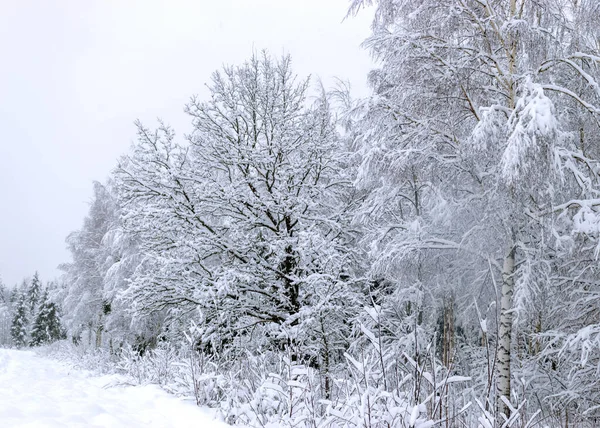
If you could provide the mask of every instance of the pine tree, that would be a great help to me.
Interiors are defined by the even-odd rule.
[[[27,315],[28,311],[27,303],[24,295],[20,294],[18,298],[11,327],[11,335],[13,342],[17,347],[21,347],[26,345],[28,336],[27,331],[28,319]]]

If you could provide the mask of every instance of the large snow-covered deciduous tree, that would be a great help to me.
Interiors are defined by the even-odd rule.
[[[349,220],[348,206],[352,203],[351,180],[346,170],[343,144],[338,135],[327,95],[321,92],[309,100],[309,79],[300,79],[293,73],[289,56],[275,60],[264,52],[239,66],[228,66],[214,73],[209,84],[210,96],[206,102],[194,97],[185,109],[192,119],[193,130],[185,142],[176,143],[173,129],[163,125],[154,132],[138,123],[138,140],[129,156],[123,158],[115,173],[126,229],[139,239],[145,258],[129,289],[132,304],[142,312],[161,310],[182,311],[197,308],[201,311],[204,349],[217,349],[227,344],[242,344],[254,330],[261,331],[254,343],[287,347],[303,343],[303,356],[311,349],[325,349],[324,340],[338,341],[353,300],[351,243],[354,238],[347,227]]]
[[[359,185],[370,192],[359,218],[369,226],[374,272],[396,282],[398,289],[415,289],[422,305],[436,306],[450,295],[463,296],[473,320],[477,320],[477,306],[494,307],[488,323],[471,323],[471,329],[481,328],[483,336],[496,324],[495,355],[491,359],[494,372],[496,414],[511,415],[513,350],[523,356],[522,344],[552,326],[539,326],[538,319],[547,321],[548,311],[540,302],[562,290],[560,272],[595,258],[593,244],[580,252],[567,251],[568,241],[597,237],[598,185],[598,146],[600,109],[598,32],[600,15],[597,1],[460,0],[382,0],[378,1],[354,0],[350,11],[375,2],[377,10],[372,35],[366,43],[382,65],[370,75],[375,94],[354,111],[361,134]],[[520,336],[513,331],[514,321],[533,328]],[[470,322],[465,316],[463,328]]]

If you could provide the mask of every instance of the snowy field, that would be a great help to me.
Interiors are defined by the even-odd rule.
[[[206,410],[199,408],[190,402],[185,402],[166,393],[156,386],[118,386],[118,378],[114,376],[95,377],[89,373],[75,370],[58,362],[39,357],[32,352],[0,349],[0,427],[173,427],[222,428],[228,425],[213,420]]]

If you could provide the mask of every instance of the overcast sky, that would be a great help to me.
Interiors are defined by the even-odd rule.
[[[0,276],[10,286],[38,270],[44,281],[58,276],[57,264],[70,260],[64,240],[68,232],[80,228],[91,198],[93,180],[103,181],[114,166],[117,157],[127,151],[136,131],[131,123],[137,118],[152,126],[158,116],[174,126],[179,135],[188,131],[188,121],[181,110],[191,95],[207,93],[204,86],[213,71],[223,65],[243,62],[255,51],[265,48],[275,55],[290,53],[297,74],[319,76],[328,84],[336,76],[350,81],[359,97],[366,94],[366,75],[371,67],[369,55],[358,46],[369,35],[370,15],[367,11],[343,22],[349,0],[95,0],[50,0],[1,1],[0,24],[0,200]]]

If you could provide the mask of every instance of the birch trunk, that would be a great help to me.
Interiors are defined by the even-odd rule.
[[[497,409],[498,415],[503,414],[510,418],[510,411],[508,407],[501,398],[505,397],[509,402],[511,397],[511,359],[512,327],[513,317],[512,313],[513,305],[515,261],[514,229],[512,246],[509,251],[504,260],[502,276],[501,307],[499,324],[497,354],[496,362],[497,366]],[[516,103],[515,82],[514,76],[517,57],[517,40],[510,37],[508,37],[505,47],[508,58],[509,66],[508,93],[509,91],[509,107],[514,110]],[[510,17],[517,17],[517,5],[516,0],[510,0]]]
[[[96,330],[96,344],[95,342],[96,349],[99,349],[101,347],[102,343],[102,339],[103,325],[99,325]]]
[[[515,247],[513,246],[505,258],[503,267],[501,297],[501,308],[499,324],[497,355],[497,408],[498,414],[503,413],[508,417],[510,414],[508,407],[501,399],[502,395],[510,401],[511,391],[511,348],[512,326],[513,319],[512,310],[514,287],[515,259]]]

